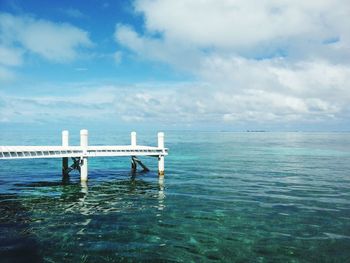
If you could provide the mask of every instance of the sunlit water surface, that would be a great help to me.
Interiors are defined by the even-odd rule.
[[[217,132],[166,132],[166,144],[170,150],[165,162],[166,172],[164,181],[159,181],[157,174],[157,159],[150,157],[141,159],[152,169],[149,173],[130,174],[130,158],[98,158],[89,160],[89,183],[80,184],[78,173],[73,173],[68,181],[61,181],[61,161],[57,159],[17,160],[0,161],[0,262],[138,262],[142,261],[153,262],[165,261],[180,262],[350,262],[350,134],[344,133],[239,133]],[[24,132],[10,133],[3,132],[0,139],[0,145],[20,144],[60,144],[60,135],[49,133],[25,135]],[[109,134],[101,131],[90,134],[90,144],[129,144],[128,133]],[[139,132],[139,144],[154,145],[156,141],[155,134]],[[78,142],[78,136],[71,139]]]

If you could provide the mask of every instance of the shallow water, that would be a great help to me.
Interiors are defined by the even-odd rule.
[[[350,133],[240,133],[218,132],[166,132],[166,144],[170,150],[165,162],[166,172],[164,181],[159,181],[156,172],[156,158],[142,158],[152,171],[148,173],[138,173],[133,177],[129,170],[130,162],[129,158],[98,158],[89,160],[89,181],[86,185],[79,183],[79,174],[72,174],[69,181],[62,181],[60,173],[60,159],[0,161],[0,262],[111,262],[115,261],[136,262],[144,261],[209,262],[350,262]],[[1,132],[0,145],[22,144],[60,144],[60,137],[52,138],[53,134],[30,135]],[[90,133],[90,144],[108,144],[129,143],[129,136],[125,134]],[[138,140],[142,144],[154,144],[156,140],[154,134],[140,132]]]

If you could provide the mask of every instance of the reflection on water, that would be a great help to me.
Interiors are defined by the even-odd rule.
[[[91,257],[86,254],[77,254],[74,248],[78,246],[80,251],[91,250],[95,251],[99,257],[93,256],[94,260],[103,261],[107,260],[111,257],[115,259],[115,251],[126,246],[130,237],[141,238],[143,229],[130,234],[131,229],[135,229],[144,221],[160,222],[163,211],[165,207],[164,178],[158,181],[155,177],[147,181],[132,175],[129,179],[112,180],[105,182],[81,182],[77,183],[65,181],[61,182],[33,182],[15,185],[18,191],[26,194],[19,196],[0,196],[1,200],[1,229],[0,255],[10,259],[12,255],[15,260],[21,260],[21,256],[16,255],[20,251],[26,252],[22,248],[31,249],[29,255],[32,261],[43,259],[54,261],[58,259],[55,250],[62,249],[66,251],[62,258],[69,261],[84,260]],[[106,258],[102,257],[107,252]]]
[[[164,201],[165,197],[164,188],[164,177],[159,177],[159,181],[158,179],[159,184],[158,199],[159,201],[158,210],[164,210],[165,206]],[[160,217],[160,214],[159,215]]]

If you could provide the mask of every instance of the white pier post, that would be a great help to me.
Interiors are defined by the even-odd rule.
[[[62,160],[62,176],[65,177],[69,175],[68,168],[68,157],[63,157]],[[67,130],[63,130],[65,131],[62,131],[62,146],[65,147],[69,146],[69,132]]]
[[[164,175],[164,155],[159,155],[158,158],[158,173],[160,177],[163,177]],[[164,149],[164,134],[163,132],[159,132],[158,135],[158,148]]]
[[[131,145],[132,147],[136,147],[137,143],[136,132],[134,131],[132,132],[131,133]],[[137,164],[133,158],[131,156],[131,172],[134,173],[135,173],[137,168]]]
[[[83,156],[81,156],[80,162],[80,173],[81,181],[87,181],[88,179],[88,159],[86,155],[87,155],[88,139],[88,130],[84,130],[86,129],[80,131],[80,145],[83,149]]]
[[[134,131],[132,132],[131,133],[131,146],[136,146],[137,144],[136,136],[136,132]]]

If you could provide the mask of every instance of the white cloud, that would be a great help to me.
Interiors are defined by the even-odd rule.
[[[123,45],[142,58],[169,64],[178,70],[183,70],[195,76],[197,80],[192,86],[164,97],[167,106],[173,110],[174,119],[192,121],[199,120],[213,122],[220,120],[226,122],[248,121],[259,122],[325,122],[336,119],[347,119],[349,116],[347,103],[350,99],[350,21],[350,6],[346,0],[298,1],[277,1],[269,0],[259,1],[227,0],[223,1],[207,0],[180,1],[161,0],[137,0],[135,4],[135,10],[144,16],[145,28],[143,36],[128,25],[116,25],[115,38],[118,43]],[[133,97],[128,105],[138,106],[152,101],[153,96],[149,91],[139,98]],[[148,116],[154,116],[159,109],[149,106]]]
[[[104,96],[104,88],[97,87],[92,91],[86,92],[84,87],[79,87],[80,91],[84,91],[68,97],[53,96],[45,95],[29,96],[11,95],[1,94],[0,98],[2,99],[3,103],[0,102],[0,121],[7,122],[40,122],[44,121],[63,122],[75,122],[77,119],[81,121],[94,119],[97,120],[105,120],[113,118],[113,114],[115,110],[112,103],[114,102],[114,95],[109,93]],[[66,88],[65,93],[68,94],[72,87],[71,86],[65,87],[60,86],[61,90]]]
[[[28,16],[16,16],[5,13],[0,13],[0,40],[8,46],[14,46],[19,45],[23,48],[48,60],[56,62],[68,62],[77,58],[79,49],[83,47],[91,47],[92,43],[87,32],[71,25],[63,23],[54,23],[50,21],[38,19]]]
[[[74,85],[59,85],[61,94],[67,94],[74,88],[75,92],[68,97],[64,96],[46,95],[44,91],[39,92],[45,95],[15,96],[2,94],[1,99],[7,103],[1,106],[0,119],[15,122],[38,122],[50,120],[67,122],[71,120],[90,121],[106,121],[110,123],[135,122],[145,125],[152,123],[182,127],[189,125],[204,124],[202,125],[241,123],[253,122],[257,124],[272,123],[282,124],[303,122],[314,123],[325,121],[340,121],[339,115],[344,105],[347,105],[348,98],[344,97],[342,101],[338,100],[330,100],[312,97],[299,97],[292,94],[287,95],[274,90],[266,90],[259,86],[234,93],[225,88],[213,89],[211,84],[201,83],[167,83],[159,84],[150,83],[146,84],[124,86]]]
[[[0,64],[8,66],[18,66],[22,64],[22,55],[23,51],[17,48],[11,48],[0,45]]]
[[[348,18],[350,14],[350,6],[346,0],[298,1],[288,0],[282,1],[266,0],[262,1],[230,0],[221,1],[209,0],[178,1],[164,0],[136,0],[135,5],[135,10],[144,16],[145,24],[145,33],[142,37],[131,28],[125,25],[118,25],[116,31],[117,41],[141,53],[147,46],[147,50],[155,49],[159,51],[154,55],[154,59],[159,59],[160,53],[163,60],[169,52],[173,54],[172,59],[176,58],[180,51],[186,51],[186,56],[190,53],[201,51],[204,55],[212,52],[228,53],[249,58],[266,58],[284,56],[296,59],[315,59],[315,57],[322,57],[346,63],[350,60],[350,34]]]
[[[23,50],[16,48],[7,47],[0,44],[0,82],[9,81],[14,79],[14,75],[13,68],[11,68],[15,66],[19,66],[23,63],[22,58]]]
[[[10,70],[5,67],[2,67],[0,64],[0,81],[8,81],[13,79],[14,77],[14,73]]]
[[[340,37],[341,41],[348,40],[350,34],[344,25],[348,24],[348,19],[350,8],[346,0],[299,1],[289,0],[280,1],[268,0],[259,1],[249,0],[226,0],[222,1],[210,0],[195,0],[191,1],[181,0],[177,1],[167,0],[136,0],[135,9],[144,15],[146,29],[150,32],[158,32],[163,33],[166,39],[194,44],[199,47],[212,47],[240,51],[255,49],[260,45],[265,47],[277,44],[289,45],[291,40],[300,40],[304,42],[313,41],[321,42],[330,38]]]
[[[200,55],[198,51],[189,46],[185,43],[173,41],[167,41],[167,39],[158,39],[146,36],[141,36],[138,34],[129,26],[118,24],[116,28],[114,36],[116,41],[129,48],[130,49],[142,58],[173,64],[179,68],[189,70],[197,63]]]
[[[349,119],[350,83],[350,7],[346,0],[294,1],[259,1],[203,0],[183,1],[137,0],[134,9],[145,17],[144,33],[138,32],[128,25],[120,24],[116,25],[114,37],[117,42],[127,48],[139,58],[169,64],[176,70],[184,71],[196,79],[188,83],[155,83],[129,86],[102,87],[98,86],[74,87],[75,92],[71,97],[42,96],[20,97],[8,96],[0,114],[0,120],[28,120],[58,118],[100,119],[148,123],[152,121],[159,123],[186,125],[196,123],[212,124],[261,123],[287,124],[292,123],[326,124],[335,121],[341,122]],[[80,46],[89,46],[91,42],[86,32],[65,24],[59,24],[27,17],[23,18],[0,15],[1,40],[6,54],[0,74],[9,77],[12,73],[6,68],[10,65],[20,65],[21,59],[16,60],[16,52],[33,52],[52,61],[66,62],[77,57]],[[48,36],[52,33],[55,40],[48,44],[30,40],[32,34],[37,35],[40,30]],[[71,88],[59,86],[63,94],[68,94]],[[55,41],[64,33],[68,29],[67,39]],[[121,54],[119,50],[115,55],[116,63],[120,62]],[[13,28],[13,31],[3,30],[6,21],[6,28]],[[15,44],[22,49],[14,49]],[[23,31],[18,25],[24,26]]]
[[[63,23],[55,23],[46,20],[36,19],[30,16],[16,16],[6,13],[0,13],[0,82],[7,81],[15,79],[15,66],[22,66],[25,54],[36,54],[45,59],[53,62],[66,63],[78,58],[80,53],[81,48],[91,47],[93,45],[87,32],[71,25]]]

